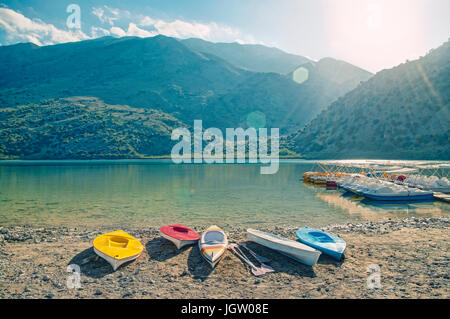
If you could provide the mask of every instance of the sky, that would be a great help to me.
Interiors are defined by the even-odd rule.
[[[8,45],[23,42],[32,42],[39,45],[44,45],[89,39],[109,35],[118,37],[125,36],[149,37],[159,34],[181,38],[195,37],[215,42],[233,42],[267,45],[316,60],[326,57],[331,57],[349,62],[372,72],[376,72],[425,55],[431,49],[439,46],[450,38],[450,0],[444,0],[164,0],[130,0],[126,1],[112,0],[47,0],[0,0],[0,45]],[[80,10],[79,20],[70,16],[78,11],[68,10],[70,4],[76,4]],[[71,23],[67,23],[69,16]]]

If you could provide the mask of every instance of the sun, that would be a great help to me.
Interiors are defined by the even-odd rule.
[[[406,61],[404,57],[415,58],[427,52],[422,52],[425,41],[425,34],[424,30],[426,26],[420,6],[412,6],[410,2],[406,0],[389,1],[385,0],[341,0],[337,1],[327,1],[326,12],[326,30],[328,42],[332,53],[337,57],[357,65],[372,65],[371,71],[378,71],[381,65],[391,67]]]

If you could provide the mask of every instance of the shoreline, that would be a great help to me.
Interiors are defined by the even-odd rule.
[[[67,162],[76,161],[80,162],[99,161],[97,162],[106,161],[128,161],[151,160],[172,160],[171,155],[162,155],[160,156],[139,157],[121,158],[71,158],[54,159],[44,158],[0,158],[0,162],[15,162],[13,161],[22,162]],[[390,161],[413,162],[421,161],[438,162],[450,162],[450,159],[432,159],[420,158],[416,159],[373,157],[359,157],[355,158],[339,157],[310,157],[298,156],[280,155],[277,157],[281,160],[301,160],[307,162],[336,161],[335,160],[351,161],[352,160],[356,161],[360,160],[379,161]],[[201,159],[216,159],[212,158],[204,157]],[[248,163],[248,157],[245,157],[246,163]],[[195,158],[193,156],[191,160],[192,162]],[[213,164],[221,164],[219,163],[210,163]]]
[[[449,270],[450,256],[450,219],[446,217],[414,218],[397,220],[331,225],[320,228],[342,237],[348,243],[344,261],[336,261],[322,254],[317,264],[311,267],[298,263],[276,252],[253,243],[250,245],[257,253],[270,259],[270,265],[277,271],[261,277],[254,277],[242,262],[229,251],[213,271],[200,256],[197,245],[186,247],[178,251],[172,243],[160,237],[158,228],[123,229],[141,241],[145,248],[138,260],[120,267],[115,273],[105,261],[95,255],[92,249],[92,241],[97,235],[114,229],[107,228],[95,231],[82,228],[56,227],[0,226],[0,298],[228,298],[449,298],[450,274]],[[373,264],[379,265],[381,270],[381,289],[368,289],[366,282],[369,275],[366,268]],[[69,289],[66,284],[69,274],[67,268],[69,264],[78,264],[81,269],[81,288]],[[225,230],[231,243],[247,241],[245,228],[236,227]],[[274,226],[265,226],[258,229],[275,233],[295,240],[294,228]],[[200,232],[207,227],[194,227]]]

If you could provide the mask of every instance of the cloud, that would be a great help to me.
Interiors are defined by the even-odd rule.
[[[93,14],[99,18],[99,19],[104,25],[106,23],[113,27],[115,21],[120,19],[121,13],[122,12],[118,9],[111,8],[105,5],[106,6],[100,7],[93,7],[92,14]]]
[[[158,33],[151,31],[146,30],[139,28],[136,24],[132,23],[130,23],[128,27],[128,30],[127,35],[132,36],[145,37],[149,37],[157,35]]]
[[[245,37],[241,39],[242,35],[239,31],[225,27],[221,27],[214,23],[209,24],[191,23],[179,20],[176,20],[172,22],[166,22],[162,20],[153,20],[153,23],[144,25],[141,23],[138,25],[132,22],[128,23],[128,28],[124,29],[117,26],[114,26],[109,29],[111,35],[119,37],[126,36],[151,37],[159,34],[172,37],[181,38],[199,38],[210,41],[237,42],[242,44],[247,43],[259,43],[251,37]],[[148,16],[145,21],[150,21]],[[145,29],[151,26],[151,30]]]
[[[208,23],[191,22],[180,20],[168,21],[160,19],[156,19],[149,16],[138,15],[133,17],[129,11],[105,6],[101,7],[94,7],[92,13],[97,16],[102,24],[107,24],[111,25],[110,34],[117,36],[129,36],[148,37],[160,34],[172,37],[183,38],[188,38],[193,37],[200,38],[205,40],[214,41],[248,43],[259,43],[251,36],[242,34],[239,30],[228,26],[220,25],[214,22]],[[122,28],[115,24],[120,21]],[[128,24],[128,29],[122,27]]]
[[[199,38],[210,41],[214,41],[248,43],[259,43],[251,36],[242,34],[240,30],[226,26],[220,25],[214,22],[210,23],[189,22],[180,20],[175,20],[170,22],[159,19],[154,19],[148,16],[142,17],[139,22],[139,26],[144,27],[150,27],[154,29],[156,33],[168,36],[180,38],[188,38],[192,37]]]
[[[111,35],[118,37],[128,36],[127,35],[127,34],[124,30],[119,27],[113,27],[110,29]]]
[[[92,26],[91,29],[91,36],[94,38],[96,38],[110,35],[111,33],[111,31],[100,27]]]
[[[110,29],[110,33],[115,36],[119,37],[126,36],[149,37],[155,36],[159,34],[158,33],[151,31],[146,30],[139,28],[136,24],[132,23],[129,23],[127,31],[119,27],[113,27]]]
[[[0,44],[5,45],[23,42],[31,42],[38,45],[48,45],[57,43],[72,42],[91,38],[79,30],[71,31],[60,30],[51,24],[47,24],[40,20],[36,19],[32,20],[19,13],[7,8],[0,8]]]
[[[38,19],[31,20],[20,13],[7,8],[0,7],[0,45],[7,45],[22,42],[30,42],[40,45],[49,45],[59,43],[71,42],[111,35],[117,37],[129,36],[146,37],[151,37],[160,34],[167,36],[179,38],[189,38],[193,37],[216,42],[260,43],[255,40],[252,36],[244,34],[239,30],[228,26],[220,25],[214,22],[208,23],[190,22],[177,19],[172,21],[163,20],[141,15],[133,16],[129,11],[112,8],[104,5],[103,7],[93,8],[92,13],[97,16],[102,24],[101,26],[94,25],[90,27],[90,34],[83,33],[80,29],[72,30],[65,30],[59,29]]]

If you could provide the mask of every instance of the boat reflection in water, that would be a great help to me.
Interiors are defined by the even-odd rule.
[[[364,219],[371,221],[377,221],[381,219],[386,219],[396,217],[406,218],[407,217],[437,217],[450,212],[450,209],[443,204],[438,202],[429,202],[431,201],[409,203],[401,202],[382,202],[372,201],[353,193],[347,192],[337,192],[323,191],[322,187],[322,191],[318,191],[316,195],[317,198],[324,201],[333,207],[337,207],[348,212],[351,215],[360,215]]]

